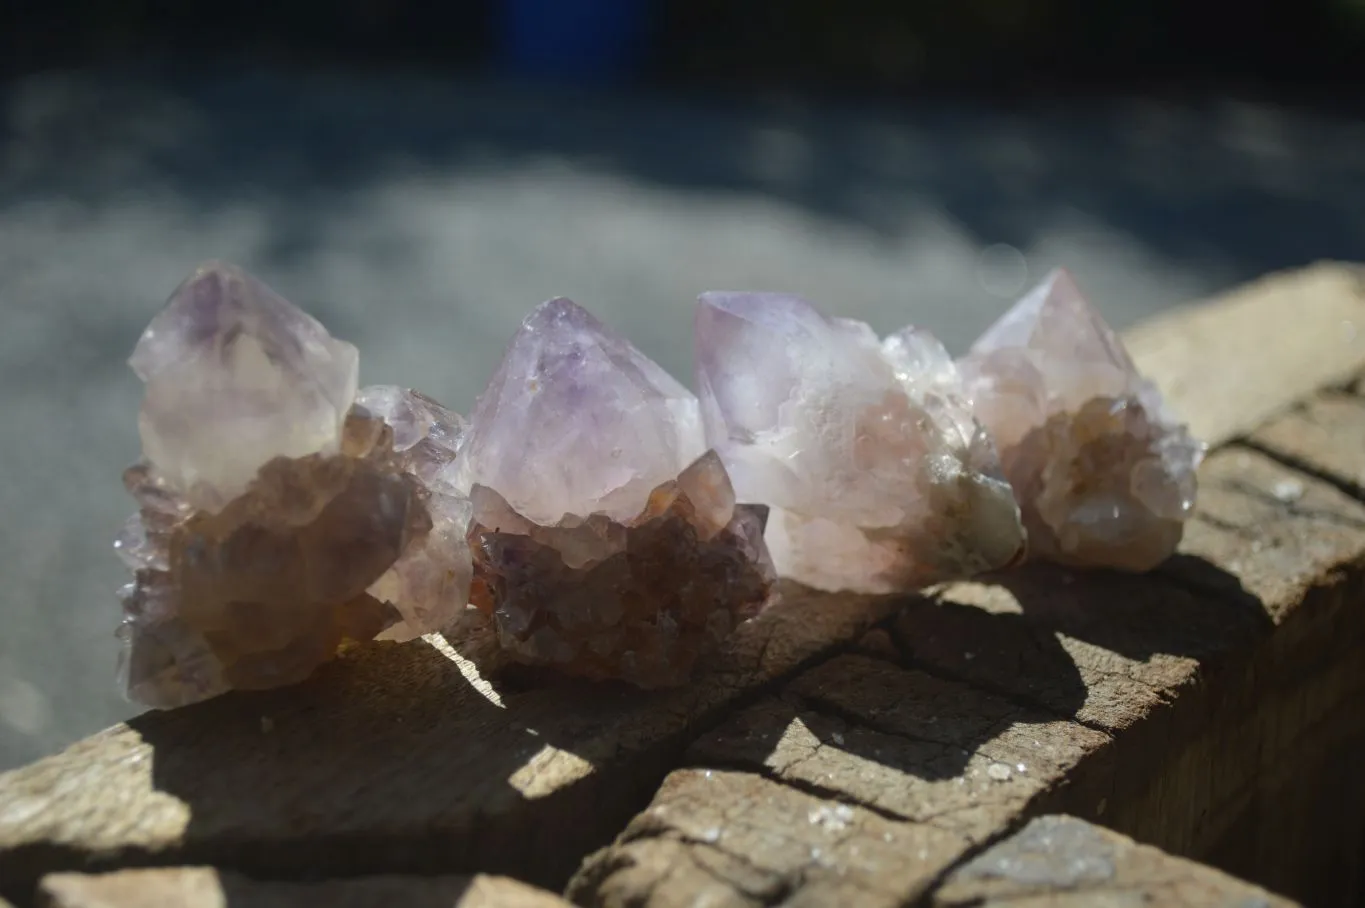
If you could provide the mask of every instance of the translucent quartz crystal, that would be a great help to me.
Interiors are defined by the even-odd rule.
[[[332,338],[321,324],[239,269],[219,262],[200,267],[181,285],[143,333],[129,362],[146,387],[139,423],[144,453],[167,483],[196,508],[217,509],[241,492],[266,462],[277,456],[296,457],[335,451],[342,424],[357,390],[358,356],[355,346]]]
[[[1196,470],[1205,449],[1166,408],[1157,388],[1141,377],[1119,339],[1085,298],[1068,272],[1059,269],[1022,299],[981,336],[959,364],[980,420],[989,428],[1001,452],[1002,466],[1022,506],[1031,556],[1079,566],[1104,566],[1140,572],[1154,567],[1174,552],[1196,498]]]
[[[866,323],[823,316],[804,300],[785,294],[716,292],[701,295],[695,316],[696,373],[707,438],[730,472],[739,501],[771,505],[766,540],[778,572],[818,588],[881,593],[907,589],[1004,566],[1020,554],[1023,540],[1019,511],[1000,472],[993,444],[974,418],[951,359],[937,339],[911,327],[880,341]]]
[[[457,488],[469,490],[474,515],[469,535],[476,565],[474,603],[492,615],[502,647],[519,660],[594,679],[618,678],[649,688],[686,681],[696,661],[765,602],[773,575],[762,540],[764,508],[737,506],[726,471],[715,456],[705,452],[696,398],[663,370],[573,302],[559,299],[542,304],[525,320],[475,410],[458,460],[449,471]]]
[[[332,656],[343,639],[368,640],[381,634],[401,639],[437,628],[467,602],[470,566],[464,535],[469,503],[447,486],[428,486],[425,480],[450,464],[460,436],[460,418],[416,393],[371,388],[355,407],[355,348],[330,337],[321,325],[236,268],[209,264],[184,283],[144,335],[132,360],[147,389],[141,420],[145,459],[125,472],[125,484],[141,507],[120,532],[115,549],[136,576],[121,592],[124,683],[131,698],[158,708],[182,705],[235,688],[265,688],[299,681]]]
[[[423,539],[408,546],[389,570],[369,590],[370,594],[393,605],[404,619],[382,633],[379,638],[404,641],[447,625],[467,606],[472,572],[471,556],[466,536],[471,514],[469,499],[450,484],[447,474],[458,453],[467,426],[463,418],[421,393],[391,386],[375,386],[360,390],[356,405],[383,418],[393,431],[393,449],[403,470],[415,478],[432,527]]]

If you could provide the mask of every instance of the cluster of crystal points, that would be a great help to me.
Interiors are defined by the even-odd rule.
[[[147,389],[139,423],[145,459],[125,472],[125,483],[141,508],[127,523],[115,547],[136,576],[121,592],[124,684],[131,698],[156,707],[178,706],[233,689],[267,688],[299,681],[332,656],[344,640],[403,639],[439,628],[467,603],[471,563],[464,535],[468,501],[427,478],[453,459],[462,427],[457,417],[425,398],[395,389],[367,389],[357,402],[358,357],[354,346],[332,338],[319,323],[231,265],[210,264],[195,271],[145,331],[130,362]]]
[[[767,541],[778,572],[818,588],[882,593],[909,589],[1002,567],[1021,556],[1025,541],[1018,506],[1001,473],[993,443],[976,420],[947,350],[928,333],[909,327],[882,340],[862,321],[827,318],[797,296],[763,293],[707,293],[699,299],[695,325],[696,375],[709,445],[718,451],[733,479],[740,501],[760,501],[772,507]]]
[[[560,298],[540,305],[522,324],[468,422],[421,393],[389,386],[358,388],[358,351],[241,270],[214,262],[195,271],[148,327],[129,361],[146,389],[139,422],[144,458],[124,474],[139,507],[116,544],[136,578],[121,591],[124,681],[131,698],[156,707],[175,707],[226,691],[287,685],[307,676],[348,640],[408,640],[480,614],[513,660],[588,679],[617,679],[648,688],[682,684],[737,626],[768,606],[778,574],[824,589],[890,593],[993,570],[1030,556],[1076,565],[1146,570],[1172,554],[1195,499],[1195,470],[1203,453],[1065,272],[1056,272],[996,322],[957,364],[934,337],[912,326],[881,340],[862,322],[827,317],[796,296],[766,293],[707,293],[697,302],[695,334],[697,396],[575,303]]]
[[[1102,566],[1141,572],[1155,567],[1175,551],[1196,499],[1196,471],[1205,449],[1169,411],[1155,386],[1140,375],[1118,337],[1087,301],[1068,272],[1058,269],[1008,311],[977,340],[958,365],[977,415],[996,440],[1005,473],[1021,506],[1032,556],[1082,567]]]

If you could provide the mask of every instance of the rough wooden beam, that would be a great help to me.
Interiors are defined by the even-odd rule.
[[[1354,393],[1329,393],[1317,395],[1291,408],[1279,418],[1257,429],[1249,439],[1249,443],[1286,462],[1314,473],[1358,497],[1365,495],[1365,399]]]
[[[391,876],[308,882],[261,882],[203,866],[123,870],[104,874],[67,873],[50,875],[41,881],[38,901],[40,908],[315,908],[394,908],[569,908],[568,904],[556,895],[504,877],[411,877]]]
[[[1320,388],[1348,382],[1365,364],[1365,270],[1356,264],[1320,263],[1309,268],[1276,274],[1203,303],[1162,313],[1126,332],[1124,339],[1140,368],[1165,391],[1177,412],[1189,420],[1197,436],[1216,444],[1248,432],[1285,407]]]
[[[502,872],[554,886],[562,884],[587,850],[608,840],[648,798],[691,738],[725,711],[841,641],[850,641],[895,607],[895,601],[870,597],[814,595],[792,588],[786,606],[745,630],[707,675],[693,686],[655,696],[618,687],[564,683],[521,690],[491,683],[447,645],[371,645],[357,648],[301,686],[259,694],[235,694],[174,712],[149,714],[78,743],[61,754],[0,776],[0,891],[22,903],[40,875],[57,871],[156,863],[204,863],[273,878],[395,872]]]
[[[826,799],[746,771],[681,770],[668,777],[649,807],[632,821],[613,848],[594,855],[569,885],[568,895],[575,903],[592,908],[626,908],[630,906],[745,908],[780,904],[796,906],[839,905],[893,908],[928,890],[931,881],[964,854],[969,842],[960,835],[934,826],[903,822],[865,807]]]
[[[1099,905],[1177,905],[1193,908],[1287,908],[1293,903],[1235,878],[1190,861],[1176,858],[1126,837],[1070,817],[1046,816],[1035,819],[1019,832],[955,869],[927,900],[926,908],[1019,908],[1087,908]]]

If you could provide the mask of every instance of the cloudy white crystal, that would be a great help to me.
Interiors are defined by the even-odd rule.
[[[1024,297],[979,338],[959,364],[978,418],[990,429],[1000,450],[1003,468],[1021,502],[1032,556],[1083,566],[1103,566],[1133,570],[1149,570],[1174,552],[1196,499],[1196,470],[1205,448],[1168,409],[1155,385],[1141,376],[1120,340],[1082,293],[1071,275],[1060,268]]]
[[[144,453],[161,477],[197,508],[218,508],[243,490],[264,463],[277,456],[294,457],[334,451],[358,384],[358,352],[351,344],[332,338],[320,323],[235,266],[212,262],[197,269],[173,294],[142,335],[129,362],[146,387],[139,423]]]
[[[999,567],[1014,558],[1023,542],[1018,510],[999,470],[991,442],[974,419],[949,355],[929,333],[910,328],[881,341],[864,322],[826,317],[800,298],[786,294],[717,292],[700,296],[695,320],[696,375],[708,443],[721,454],[740,500],[772,506],[766,539],[779,572],[820,588],[888,592]]]

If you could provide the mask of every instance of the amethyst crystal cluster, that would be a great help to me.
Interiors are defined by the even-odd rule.
[[[146,388],[139,423],[144,459],[125,472],[125,484],[141,508],[126,524],[115,546],[136,577],[123,589],[122,670],[129,696],[158,708],[180,705],[236,688],[267,688],[301,680],[334,654],[343,640],[405,639],[443,627],[467,602],[471,564],[464,534],[469,504],[435,475],[454,458],[463,426],[458,417],[417,394],[380,388],[357,392],[358,351],[238,268],[212,263],[195,271],[146,329],[130,361]]]
[[[239,269],[210,263],[188,278],[146,330],[129,361],[146,389],[139,421],[144,457],[124,474],[138,506],[115,545],[135,577],[121,592],[124,684],[131,698],[159,708],[182,705],[232,689],[270,688],[303,679],[347,641],[409,640],[473,617],[490,623],[503,650],[515,660],[579,677],[622,680],[645,688],[679,685],[738,626],[772,604],[778,574],[821,589],[890,593],[997,569],[1031,556],[1076,565],[1146,570],[1172,554],[1195,499],[1195,471],[1204,450],[1174,418],[1065,271],[1054,274],[1002,318],[956,364],[931,334],[910,327],[881,340],[862,322],[826,317],[798,297],[758,293],[705,293],[696,306],[696,396],[625,340],[568,299],[549,300],[527,317],[468,421],[421,393],[389,386],[358,388],[358,351]]]
[[[474,508],[468,534],[477,576],[474,604],[492,615],[501,645],[518,658],[593,679],[619,678],[647,688],[678,684],[687,679],[696,660],[764,604],[774,575],[763,542],[765,507],[738,503],[724,466],[705,445],[697,398],[656,364],[573,302],[557,298],[538,307],[518,330],[501,365],[477,405],[454,472]]]

